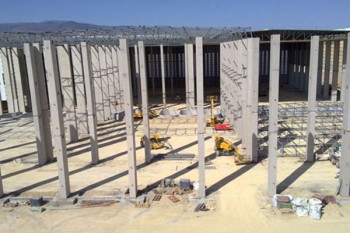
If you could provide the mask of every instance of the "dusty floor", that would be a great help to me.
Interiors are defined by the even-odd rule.
[[[0,232],[297,232],[349,232],[350,216],[350,204],[324,206],[322,220],[313,220],[307,217],[300,218],[295,215],[284,215],[270,206],[267,201],[267,161],[263,160],[258,163],[240,166],[235,165],[232,157],[213,157],[213,130],[207,128],[206,137],[206,153],[207,159],[206,180],[208,199],[211,210],[204,212],[194,212],[196,204],[189,202],[188,195],[178,196],[181,202],[173,203],[165,196],[158,202],[153,202],[150,208],[136,208],[131,204],[119,203],[108,206],[94,206],[86,207],[70,206],[60,207],[46,206],[46,211],[39,213],[31,212],[28,206],[9,208],[0,208]],[[124,122],[109,121],[99,125],[98,130],[101,162],[96,166],[90,166],[89,140],[84,138],[79,142],[68,145],[71,191],[73,195],[93,196],[117,195],[126,191],[128,182],[126,146]],[[56,196],[58,187],[56,162],[41,167],[35,166],[36,160],[33,123],[30,118],[23,118],[17,121],[7,122],[0,127],[0,161],[5,193],[16,192],[21,196],[32,196],[41,195],[51,197]],[[310,197],[314,194],[334,195],[339,181],[334,178],[337,170],[329,161],[319,161],[313,164],[302,163],[296,158],[286,158],[278,157],[278,188],[281,193],[295,196]],[[139,190],[170,176],[176,180],[187,178],[195,182],[198,178],[198,169],[194,166],[197,160],[167,161],[158,161],[147,165],[143,164],[143,152],[138,143],[142,133],[142,123],[136,122],[137,132],[136,132]],[[151,153],[182,153],[197,154],[196,118],[177,118],[172,120],[166,119],[152,119],[151,124],[152,132],[157,132],[167,137],[173,146],[172,150],[162,149]],[[226,132],[224,136],[234,141],[236,135]]]

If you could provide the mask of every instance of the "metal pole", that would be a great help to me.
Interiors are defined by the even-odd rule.
[[[59,192],[60,198],[67,198],[70,193],[70,187],[68,165],[66,147],[64,128],[62,111],[61,92],[59,85],[59,77],[57,63],[56,51],[54,46],[50,40],[44,40],[44,51],[46,74],[48,85],[50,104],[52,122],[53,136],[55,148],[55,152],[57,159],[58,170],[59,184]]]
[[[311,36],[310,57],[310,63],[308,89],[308,113],[307,136],[307,162],[314,162],[315,159],[314,152],[315,128],[316,112],[316,106],[317,86],[318,70],[319,56],[318,58],[319,52],[319,36]]]
[[[271,197],[276,194],[277,190],[277,147],[278,125],[278,117],[279,83],[279,78],[280,56],[280,35],[272,35],[271,38],[270,61],[270,77],[269,100],[269,125],[268,160],[268,195]]]
[[[198,138],[198,153],[199,175],[199,194],[198,192],[200,198],[206,198],[205,187],[205,151],[204,136],[205,132],[204,115],[204,102],[203,67],[203,37],[196,37],[196,65],[197,97],[197,104]]]

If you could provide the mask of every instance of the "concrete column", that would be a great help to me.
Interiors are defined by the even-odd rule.
[[[174,97],[174,79],[173,81],[174,75],[174,61],[172,51],[172,49],[169,45],[168,49],[169,47],[169,61],[168,61],[170,64],[170,70],[169,74],[170,73],[171,94],[172,100]]]
[[[205,150],[204,137],[205,133],[204,114],[204,92],[203,69],[203,37],[196,37],[196,71],[197,93],[197,111],[198,133],[198,150],[199,184],[199,191],[198,193],[200,198],[206,198],[205,185]]]
[[[96,109],[96,117],[98,122],[101,122],[105,120],[104,113],[103,99],[102,88],[102,82],[100,70],[99,55],[98,48],[95,46],[91,46],[90,49],[91,53],[92,71],[93,78],[94,82],[95,95]]]
[[[326,43],[325,61],[325,70],[324,79],[323,94],[323,98],[326,100],[330,99],[329,98],[329,85],[330,73],[330,69],[331,51],[331,43],[332,42],[328,41]]]
[[[61,81],[61,85],[63,97],[63,109],[66,113],[65,122],[67,130],[66,134],[68,142],[74,142],[78,141],[78,134],[76,116],[75,108],[74,93],[73,78],[72,69],[72,65],[70,57],[70,52],[68,44],[61,46],[57,46],[57,54],[58,60],[59,70]]]
[[[86,42],[81,42],[81,48],[83,68],[85,88],[86,88],[87,110],[89,130],[90,135],[91,149],[92,164],[97,164],[99,161],[98,141],[97,136],[97,129],[96,108],[94,88],[94,82],[92,74],[92,68],[90,48],[88,46]]]
[[[62,109],[61,92],[59,85],[59,77],[55,47],[53,45],[51,41],[45,39],[44,44],[44,58],[45,63],[46,75],[48,81],[48,85],[50,104],[54,145],[55,145],[54,151],[57,158],[58,173],[59,183],[59,198],[67,198],[70,193],[70,187],[68,165],[66,147],[64,128],[63,119]]]
[[[185,79],[187,80],[186,83],[188,85],[186,89],[187,89],[188,93],[187,94],[187,108],[192,109],[190,108],[194,108],[195,104],[195,87],[194,68],[194,55],[193,44],[186,44],[185,47],[186,48],[185,53],[187,53],[185,57],[186,61],[185,60],[186,75]]]
[[[116,110],[118,113],[123,111],[122,104],[121,93],[121,89],[119,72],[118,57],[117,50],[116,46],[112,46],[112,57],[113,69],[114,87],[115,94],[117,103]]]
[[[99,52],[99,57],[100,67],[102,86],[103,105],[104,107],[104,120],[109,120],[111,116],[110,102],[109,97],[109,87],[107,72],[106,52],[106,47],[104,46],[99,46],[98,50]]]
[[[22,50],[15,47],[11,49],[11,54],[13,65],[13,70],[14,76],[13,76],[16,88],[16,92],[18,109],[19,112],[26,112],[24,94],[24,86],[22,80],[24,79],[23,75],[24,75],[22,68],[20,64],[20,59],[23,59],[23,52]]]
[[[87,112],[86,109],[86,96],[84,83],[84,79],[82,65],[81,50],[80,45],[75,45],[77,46],[71,46],[71,52],[73,69],[74,81],[75,88],[76,102],[77,107],[76,111],[77,117],[77,122],[78,134],[88,134]]]
[[[106,66],[107,70],[108,86],[108,90],[110,103],[111,115],[112,117],[116,112],[116,102],[115,85],[114,81],[115,82],[113,74],[113,73],[112,52],[110,46],[106,46],[105,48],[106,56]]]
[[[136,164],[136,160],[134,130],[133,107],[133,102],[131,84],[131,78],[129,58],[129,50],[128,43],[126,39],[120,39],[119,44],[120,50],[118,51],[119,57],[118,56],[120,75],[121,79],[123,79],[122,86],[124,94],[123,96],[125,105],[126,127],[128,158],[129,187],[129,196],[135,198],[137,195],[137,183]]]
[[[333,67],[332,84],[331,101],[334,102],[338,101],[337,100],[337,90],[339,67],[339,55],[340,41],[333,41],[334,45],[333,62]]]
[[[48,163],[47,153],[47,149],[46,145],[45,140],[46,135],[45,135],[41,104],[39,83],[40,81],[37,72],[36,62],[35,57],[34,51],[32,46],[26,43],[24,46],[25,53],[28,73],[28,79],[30,87],[32,106],[33,119],[35,130],[36,141],[38,157],[38,164],[41,165]]]
[[[350,151],[350,71],[350,62],[347,62],[346,65],[346,74],[344,82],[345,86],[345,96],[343,108],[343,128],[342,137],[341,152],[342,156],[340,160],[340,176],[339,180],[340,184],[340,195],[347,197],[350,195],[350,155],[349,157]],[[350,61],[350,33],[348,33],[347,40],[347,50],[346,61]]]
[[[14,64],[12,56],[12,48],[7,48],[9,60],[10,83],[11,83],[10,86],[11,87],[13,96],[14,112],[19,112],[19,108],[18,101],[17,91],[15,77],[14,68]]]
[[[280,69],[279,71],[280,63],[280,35],[271,35],[270,64],[270,77],[269,100],[269,130],[268,153],[268,195],[271,197],[276,194],[277,190],[277,153],[278,143],[277,139],[278,135],[278,112],[279,90],[279,77]]]
[[[163,44],[161,44],[160,47],[160,56],[161,64],[161,74],[162,90],[163,107],[165,110],[166,106],[166,91],[165,74],[165,66],[164,55],[164,51]],[[186,86],[187,88],[187,85]]]
[[[310,57],[309,82],[308,91],[308,112],[307,135],[307,162],[314,162],[315,158],[314,153],[315,130],[316,112],[316,107],[317,85],[318,71],[319,55],[319,36],[311,36]]]
[[[43,124],[44,128],[44,132],[45,138],[44,137],[46,148],[46,152],[47,162],[49,161],[53,161],[54,157],[53,147],[52,140],[51,126],[50,122],[51,120],[51,116],[49,104],[49,101],[47,79],[45,73],[43,57],[42,48],[39,43],[34,43],[33,46],[34,53],[35,57],[36,65],[37,78],[38,82],[38,87],[40,91],[40,98],[42,117]]]
[[[11,61],[11,57],[7,48],[3,47],[1,49],[1,57],[3,66],[4,80],[4,81],[6,85],[6,95],[7,99],[8,111],[10,113],[14,113],[15,111],[15,99],[16,99],[14,95],[13,90],[11,79],[10,67]]]
[[[134,49],[135,65],[136,76],[137,88],[137,96],[138,104],[142,106],[142,102],[141,85],[140,75],[139,60],[138,50],[137,45],[134,45]]]
[[[340,100],[343,104],[344,103],[344,99],[346,94],[345,92],[346,86],[345,82],[346,78],[346,74],[347,52],[347,42],[345,39],[343,42],[343,63],[342,69],[343,67],[342,74],[341,95]]]
[[[248,115],[251,115],[251,112],[247,113],[247,103],[248,95],[247,97],[248,89],[248,78],[247,74],[248,54],[248,50],[247,52],[248,46],[247,41],[246,39],[242,39],[239,44],[240,48],[240,59],[242,76],[241,83],[240,93],[241,111],[241,118],[242,126],[244,126],[248,125],[247,121]],[[242,144],[243,146],[247,146],[247,138],[250,133],[250,129],[242,129]],[[250,128],[249,125],[248,128]],[[251,123],[250,121],[249,124]]]
[[[318,69],[317,86],[317,96],[318,98],[322,97],[322,81],[324,74],[323,72],[324,68],[324,62],[323,64],[324,58],[324,54],[325,56],[324,50],[325,42],[320,42],[319,48],[319,52]]]
[[[249,130],[245,129],[248,131],[246,142],[247,150],[247,154],[251,156],[253,162],[258,160],[258,99],[259,77],[259,42],[260,42],[259,38],[247,38],[248,59],[248,63],[247,68],[248,66],[247,75],[248,84],[247,91],[247,112],[246,116],[247,118],[246,122],[247,122],[246,126]]]
[[[1,198],[4,194],[4,192],[2,180],[1,169],[0,170],[0,196]]]
[[[147,81],[146,64],[145,49],[143,41],[138,41],[139,56],[140,74],[141,82],[142,104],[143,119],[144,133],[145,156],[145,163],[149,163],[151,159],[150,137],[149,121],[148,108],[148,96]]]
[[[155,56],[153,52],[153,46],[151,46],[150,49],[150,72],[152,84],[152,95],[154,98],[155,94],[155,76],[154,78],[155,74],[155,60],[154,56]],[[142,80],[141,81],[142,83]],[[142,87],[142,84],[141,85]]]

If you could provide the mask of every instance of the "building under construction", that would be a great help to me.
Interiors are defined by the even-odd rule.
[[[297,156],[313,164],[318,156],[326,154],[333,145],[340,144],[343,156],[340,161],[340,196],[349,196],[350,192],[350,128],[350,72],[350,63],[345,62],[350,54],[349,37],[346,31],[295,30],[276,30],[252,31],[248,28],[115,27],[106,29],[48,33],[0,33],[1,60],[3,73],[1,87],[0,124],[10,126],[15,119],[28,119],[33,123],[36,146],[36,163],[41,166],[57,161],[59,184],[57,188],[60,198],[65,199],[71,196],[70,177],[67,145],[87,138],[92,167],[101,163],[97,126],[116,120],[124,125],[127,144],[128,178],[128,196],[135,199],[138,195],[138,184],[134,114],[138,110],[144,112],[142,122],[145,147],[142,151],[146,166],[152,162],[151,145],[151,132],[149,110],[156,105],[160,119],[192,116],[196,121],[195,133],[198,137],[198,150],[194,153],[198,161],[198,198],[203,199],[207,196],[205,173],[206,162],[205,149],[206,138],[213,131],[208,131],[205,121],[210,113],[207,96],[218,96],[216,113],[220,113],[236,135],[251,161],[257,161],[268,156],[268,194],[272,196],[277,193],[277,156]],[[19,137],[6,128],[0,135],[0,144],[9,139]],[[0,196],[8,194],[0,176]],[[171,106],[177,103],[186,104],[186,109],[174,110]],[[17,158],[5,158],[2,163],[12,161]],[[26,132],[21,132],[23,138]]]

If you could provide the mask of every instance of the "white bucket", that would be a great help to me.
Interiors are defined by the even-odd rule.
[[[199,189],[199,182],[193,182],[192,186],[193,184],[193,189],[194,191],[198,191]]]

